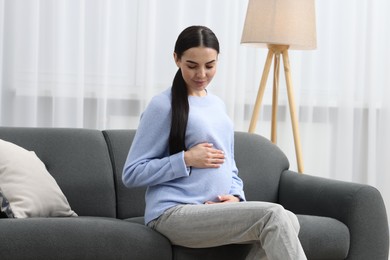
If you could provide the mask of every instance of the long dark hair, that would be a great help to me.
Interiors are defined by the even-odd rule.
[[[171,155],[186,150],[185,137],[189,111],[188,94],[187,88],[181,71],[179,68],[174,78],[171,91],[172,95],[172,99],[171,103],[172,107],[172,116],[170,133],[169,138],[169,151]],[[215,49],[219,54],[219,43],[215,34],[208,28],[204,26],[189,26],[180,33],[176,42],[174,51],[176,55],[177,59],[181,59],[184,52],[189,49],[195,47],[205,47]]]

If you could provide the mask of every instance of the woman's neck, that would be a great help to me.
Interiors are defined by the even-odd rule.
[[[188,93],[189,97],[190,96],[202,97],[207,96],[207,90],[205,89],[201,91],[199,91]]]

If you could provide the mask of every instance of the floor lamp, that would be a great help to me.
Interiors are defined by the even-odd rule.
[[[272,106],[271,137],[271,142],[276,143],[277,139],[277,118],[279,79],[280,57],[282,57],[286,81],[290,114],[292,124],[298,172],[303,173],[304,169],[302,155],[298,123],[296,112],[289,59],[288,50],[293,49],[316,49],[316,38],[315,5],[314,0],[249,0],[241,42],[243,44],[251,45],[268,48],[268,53],[260,83],[256,100],[249,128],[249,132],[253,133],[255,131],[263,96],[266,86],[268,76],[271,66],[273,58],[274,60],[273,91]]]

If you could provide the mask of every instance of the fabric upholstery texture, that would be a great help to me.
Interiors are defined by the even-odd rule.
[[[304,248],[306,256],[310,259],[316,259],[322,256],[327,258],[323,259],[345,259],[348,255],[350,244],[350,236],[348,227],[343,223],[333,218],[316,216],[306,215],[297,215],[301,227],[299,237],[301,243]]]
[[[235,158],[240,177],[244,182],[244,189],[247,201],[252,200],[274,202],[278,202],[278,198],[279,182],[281,173],[289,167],[289,163],[286,156],[284,154],[278,147],[274,145],[266,138],[261,138],[257,135],[248,135],[248,133],[240,132],[235,132]]]
[[[10,218],[8,217],[14,218],[14,217],[11,206],[7,198],[3,193],[0,186],[0,218]]]
[[[6,219],[1,221],[7,221],[7,225],[13,225],[12,229],[2,229],[0,236],[1,259],[43,259],[47,260],[70,259],[91,259],[89,260],[126,259],[148,260],[157,259],[172,259],[172,255],[170,243],[165,237],[143,225],[134,224],[112,218],[92,217],[78,217],[74,218],[33,218],[23,219],[22,222],[17,219]],[[8,237],[13,239],[3,239]]]
[[[45,166],[33,151],[29,151],[10,142],[0,140],[0,191],[1,211],[5,213],[8,217],[20,218],[35,217],[70,217],[78,215],[71,209],[66,198],[55,180],[46,169]]]
[[[205,260],[228,259],[241,260],[245,260],[247,255],[251,249],[252,245],[248,244],[234,244],[232,245],[228,245],[216,247],[212,248],[213,249],[207,248],[200,248],[195,249],[178,246],[173,246],[173,259],[176,260],[184,259],[189,260],[198,260],[200,259]]]
[[[143,216],[145,207],[145,199],[144,197],[146,188],[141,187],[130,189],[125,187],[122,181],[122,173],[124,164],[135,133],[135,131],[129,130],[105,130],[103,133],[110,151],[111,160],[114,170],[114,176],[116,189],[117,203],[117,214],[118,218],[122,219],[134,217]],[[128,201],[132,201],[131,206],[128,205]]]
[[[100,130],[80,129],[52,128],[2,128],[0,138],[21,146],[30,151],[34,151],[44,164],[49,172],[57,182],[68,201],[71,207],[78,215],[85,216],[93,216],[116,217],[116,208],[113,175],[108,149],[102,133]]]
[[[66,197],[71,207],[80,216],[72,218],[30,218],[20,219],[0,218],[0,259],[162,259],[190,260],[195,259],[217,259],[234,260],[243,259],[252,245],[248,244],[198,249],[194,249],[174,246],[165,237],[143,225],[144,203],[145,188],[126,189],[121,182],[122,169],[136,130],[105,130],[77,129],[0,127],[0,138],[9,141],[37,154],[57,183]],[[297,214],[301,226],[299,237],[308,259],[365,259],[388,260],[389,238],[387,217],[382,197],[376,189],[368,185],[337,181],[289,171],[289,163],[282,151],[268,140],[256,134],[235,132],[235,157],[240,176],[244,182],[244,188],[248,200],[259,200],[275,202]]]
[[[305,174],[296,174],[290,171],[286,171],[282,173],[279,192],[279,199],[280,203],[297,214],[328,217],[338,220],[348,227],[350,235],[350,248],[348,252],[348,259],[388,259],[389,249],[389,230],[386,211],[383,199],[381,195],[377,189],[371,186],[362,184],[340,181],[316,177]],[[379,250],[371,250],[376,247]]]

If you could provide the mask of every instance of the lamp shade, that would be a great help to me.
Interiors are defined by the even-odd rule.
[[[282,45],[288,45],[290,49],[316,49],[316,29],[315,6],[314,0],[249,0],[241,41],[242,44],[250,44],[265,47],[269,44]]]

